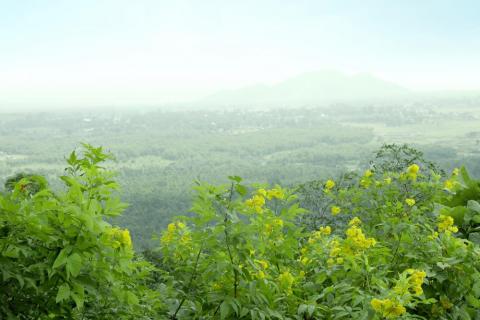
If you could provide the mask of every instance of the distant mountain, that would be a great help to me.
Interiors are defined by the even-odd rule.
[[[322,71],[303,74],[270,86],[264,85],[259,85],[247,87],[235,90],[222,91],[207,97],[200,102],[203,104],[233,106],[249,106],[253,107],[270,106],[298,106],[325,103],[380,100],[405,97],[410,94],[409,90],[396,84],[385,81],[368,74],[359,74],[350,76],[336,71]]]

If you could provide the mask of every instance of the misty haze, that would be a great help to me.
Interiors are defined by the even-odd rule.
[[[480,319],[480,36],[479,4],[474,1],[254,1],[90,1],[0,1],[0,319],[443,319]]]

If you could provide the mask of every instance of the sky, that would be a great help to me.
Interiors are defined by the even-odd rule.
[[[348,74],[368,73],[414,90],[480,90],[480,0],[404,0],[400,1],[350,0],[311,0],[241,0],[83,0],[79,1],[57,0],[0,0],[0,108],[59,106],[64,107],[77,107],[97,105],[130,105],[166,103],[194,100],[219,90],[237,88],[258,83],[274,83],[302,73],[326,69],[344,72]]]

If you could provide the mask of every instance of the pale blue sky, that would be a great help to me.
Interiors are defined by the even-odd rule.
[[[261,82],[272,83],[303,72],[325,69],[335,69],[349,73],[366,72],[414,89],[424,90],[447,89],[480,89],[480,0],[450,0],[333,1],[279,0],[273,1],[143,0],[0,0],[0,107],[8,105],[65,105],[151,103],[192,99],[217,89],[232,88]]]

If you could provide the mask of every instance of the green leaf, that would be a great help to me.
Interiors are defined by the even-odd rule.
[[[70,255],[67,260],[67,266],[66,268],[68,273],[74,277],[78,276],[78,275],[80,272],[82,265],[82,259],[80,255],[77,253],[73,253],[75,254]]]
[[[68,254],[70,251],[70,247],[66,247],[62,249],[58,255],[55,261],[54,260],[53,269],[58,268],[65,264],[67,261]]]
[[[136,295],[129,291],[127,292],[126,293],[126,299],[128,304],[133,305],[137,305],[139,302],[139,300]]]
[[[236,191],[242,196],[246,195],[248,191],[248,190],[245,186],[238,184],[235,187]]]
[[[480,233],[476,232],[474,233],[470,233],[468,239],[470,241],[478,245],[480,245]]]
[[[470,199],[467,203],[467,207],[472,210],[476,212],[476,213],[480,213],[480,205],[477,201],[471,200]]]
[[[128,206],[128,204],[121,202],[120,198],[114,197],[113,197],[108,199],[105,203],[104,214],[108,216],[117,216],[121,214]]]
[[[71,293],[71,295],[76,304],[77,308],[80,309],[83,307],[85,298],[84,296],[85,294],[83,285],[82,285],[78,283],[74,283],[73,286],[73,290]]]
[[[227,301],[223,301],[220,307],[220,318],[222,319],[226,319],[228,317],[232,310],[230,305]]]
[[[17,247],[12,245],[8,245],[8,246],[2,254],[3,256],[11,258],[18,258],[19,256],[20,248]]]
[[[242,180],[243,179],[239,176],[228,176],[228,179],[232,181],[234,181],[238,183],[240,183]]]
[[[66,282],[59,287],[56,298],[56,303],[58,303],[68,299],[70,296],[70,288],[68,284]]]

